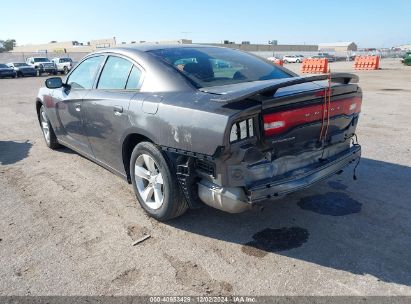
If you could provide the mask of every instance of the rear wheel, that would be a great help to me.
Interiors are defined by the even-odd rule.
[[[134,148],[130,162],[130,170],[133,187],[137,199],[144,210],[151,216],[161,221],[165,221],[182,215],[187,209],[187,204],[182,195],[178,184],[175,175],[160,150],[154,144],[147,142],[141,142]]]
[[[60,145],[57,140],[57,138],[52,127],[45,111],[44,105],[40,107],[39,114],[40,124],[44,138],[48,147],[52,149],[56,149],[60,147]]]
[[[63,70],[63,74],[66,75],[68,74],[68,70],[67,66],[64,66]]]

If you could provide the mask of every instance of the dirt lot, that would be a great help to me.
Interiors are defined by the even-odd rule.
[[[186,294],[297,295],[411,295],[411,106],[411,67],[401,66],[396,60],[382,61],[383,70],[359,72],[364,93],[363,112],[358,130],[359,141],[363,148],[363,158],[358,169],[358,181],[352,179],[352,168],[307,190],[268,204],[263,212],[253,211],[237,215],[231,215],[207,207],[191,212],[176,220],[163,224],[151,219],[137,206],[131,186],[104,169],[67,149],[52,151],[46,147],[34,112],[34,97],[46,78],[32,78],[0,80],[0,259],[0,295],[148,295],[157,294],[180,295]],[[351,63],[333,63],[332,71],[352,71]],[[150,234],[151,238],[136,246],[130,245],[144,234]],[[288,64],[291,69],[298,70],[298,65]]]

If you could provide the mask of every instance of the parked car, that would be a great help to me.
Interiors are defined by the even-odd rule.
[[[301,63],[303,61],[304,57],[305,56],[299,55],[287,55],[283,57],[283,61],[286,63]]]
[[[269,56],[271,57],[267,57],[267,60],[274,62],[277,62],[283,59],[280,58],[275,56]]]
[[[320,59],[324,58],[328,59],[328,62],[334,62],[336,61],[336,57],[332,55],[331,55],[328,53],[318,53],[317,55],[310,57],[313,58],[320,58]]]
[[[71,70],[73,66],[73,62],[71,58],[67,57],[62,57],[64,58],[53,58],[52,61],[55,65],[57,69],[57,71],[64,74],[65,76]]]
[[[411,64],[411,52],[407,52],[403,57],[402,62],[405,66],[406,65],[410,66]]]
[[[13,78],[17,77],[17,75],[15,71],[11,68],[5,64],[0,64],[0,78]]]
[[[37,71],[37,75],[40,76],[45,73],[48,74],[52,74],[57,75],[57,70],[54,63],[50,61],[47,57],[30,57],[26,59],[26,63],[31,66],[35,68]]]
[[[87,55],[68,75],[64,81],[58,76],[45,80],[46,87],[39,90],[36,100],[37,115],[47,146],[55,150],[61,145],[66,146],[117,174],[132,184],[138,202],[149,215],[159,220],[167,220],[181,215],[189,208],[196,208],[204,204],[229,212],[242,212],[264,200],[276,198],[305,188],[338,172],[359,159],[361,150],[359,144],[353,144],[363,95],[357,84],[358,77],[351,74],[332,74],[330,103],[324,107],[324,96],[329,87],[327,75],[301,76],[250,54],[237,50],[201,45],[146,45],[102,50]],[[220,73],[223,68],[212,67],[214,59],[230,63],[226,73]],[[323,120],[326,111],[331,114]]]
[[[34,68],[30,66],[25,63],[17,62],[12,62],[7,64],[7,66],[11,68],[16,72],[16,76],[18,77],[31,76],[36,76],[37,74],[37,70]]]

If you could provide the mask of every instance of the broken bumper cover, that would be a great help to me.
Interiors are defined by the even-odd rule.
[[[329,159],[311,166],[302,169],[296,170],[287,176],[266,181],[262,183],[260,182],[248,188],[247,193],[249,202],[253,203],[274,197],[281,196],[303,189],[310,187],[313,184],[329,177],[340,171],[350,164],[359,159],[361,155],[361,148],[359,145],[355,145],[348,150],[334,156]]]
[[[285,195],[309,187],[315,183],[325,179],[344,169],[345,167],[359,159],[361,155],[361,148],[358,144],[349,149],[317,164],[308,166],[291,172],[284,176],[276,177],[269,180],[259,181],[244,191],[244,187],[222,187],[205,180],[201,180],[198,184],[199,197],[206,204],[221,210],[232,213],[236,213],[244,211],[251,208],[251,204],[268,199]]]

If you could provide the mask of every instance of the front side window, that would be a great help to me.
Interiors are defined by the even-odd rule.
[[[253,81],[275,79],[291,77],[292,74],[285,71],[252,55],[240,51],[224,48],[202,47],[196,48],[187,47],[181,48],[157,49],[149,52],[162,60],[172,65],[192,81],[198,87],[206,87],[224,85]]]
[[[99,80],[97,88],[100,89],[125,89],[130,72],[133,65],[130,61],[119,57],[111,56],[107,59],[105,64]]]
[[[72,88],[87,89],[92,89],[94,80],[104,58],[104,56],[96,56],[87,59],[80,63],[74,71],[70,75],[67,82]]]

